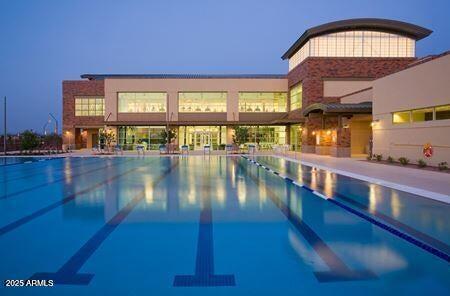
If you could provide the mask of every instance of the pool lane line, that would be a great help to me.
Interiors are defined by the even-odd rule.
[[[16,220],[4,226],[0,227],[0,236],[4,235],[37,218],[42,216],[55,209],[75,199],[81,195],[88,193],[105,185],[113,181],[131,173],[141,168],[143,166],[138,166],[100,182],[95,184],[92,186],[69,195],[60,200],[42,208],[34,212]]]
[[[330,198],[322,195],[320,197],[326,200],[359,217],[384,230],[389,232],[394,235],[424,250],[429,253],[438,257],[450,263],[450,255],[445,251],[443,251],[435,247],[430,243],[417,239],[412,236],[380,221],[375,219],[364,213],[350,207],[338,201],[334,198]],[[436,244],[436,241],[443,245],[443,242],[439,241],[404,224],[399,221],[395,220],[397,225],[402,224],[402,227],[406,227],[410,228],[409,231],[413,231],[421,237],[428,240],[432,239],[435,242],[432,244]],[[297,186],[308,190],[314,193],[314,190],[304,185],[299,186],[295,184]],[[253,163],[257,162],[255,161],[243,156],[244,158]],[[341,194],[337,194],[338,198],[344,196]],[[378,213],[379,219],[380,217],[381,213]],[[354,205],[358,202],[354,201]],[[347,201],[349,199],[346,197]],[[445,248],[448,249],[448,246]]]
[[[197,245],[197,250],[195,268],[195,275],[175,275],[173,283],[173,287],[205,287],[228,286],[235,286],[235,276],[232,274],[216,274],[214,266],[214,254],[213,223],[213,219],[211,201],[211,197],[208,193],[203,199],[203,207],[200,212]]]
[[[56,157],[46,158],[42,160],[33,160],[21,162],[13,163],[8,164],[0,165],[0,167],[6,167],[11,166],[24,164],[28,164],[33,163],[47,161],[49,160],[62,159],[67,157],[65,156],[61,157]]]
[[[53,280],[55,284],[66,285],[88,285],[94,276],[96,274],[87,274],[79,273],[79,271],[82,267],[111,234],[146,196],[145,190],[143,190],[133,198],[92,236],[81,247],[75,254],[55,272],[40,272],[36,273],[30,277],[30,280]],[[155,186],[171,173],[174,168],[178,166],[179,162],[178,161],[167,169],[157,178],[153,182],[152,186]]]
[[[319,282],[357,281],[360,280],[372,280],[378,277],[370,270],[353,270],[345,264],[333,250],[320,237],[304,220],[291,210],[288,204],[284,203],[270,187],[265,186],[266,192],[272,201],[281,211],[291,224],[305,239],[308,243],[325,263],[330,270],[329,271],[313,272]],[[261,186],[259,179],[248,173],[249,178],[258,186]],[[246,168],[239,163],[237,164],[246,171]],[[253,163],[254,161],[244,157],[244,158]]]
[[[31,172],[33,173],[25,176],[12,177],[14,178],[8,179],[0,178],[0,183],[5,183],[13,181],[21,180],[33,177],[37,175],[41,175],[43,173],[41,172]],[[72,166],[71,164],[70,170],[71,169],[78,168],[84,166],[90,166],[94,164],[98,164],[100,162],[95,161],[91,161],[87,163],[79,163]],[[63,167],[59,168],[52,169],[51,173],[62,171],[65,171],[69,168],[67,168]],[[32,169],[38,169],[42,170],[47,168],[39,167],[35,167]],[[11,173],[15,173],[13,172],[8,172]]]
[[[39,189],[50,185],[64,181],[68,178],[73,178],[105,169],[113,166],[119,163],[112,163],[105,166],[98,168],[97,168],[83,172],[78,172],[80,173],[68,176],[67,176],[44,183],[27,188],[14,192],[0,196],[0,200],[6,199],[17,196],[18,195]],[[127,161],[119,162],[120,163],[118,164],[123,163],[131,160],[125,160]]]
[[[403,232],[416,239],[420,242],[427,244],[432,247],[448,255],[450,254],[450,246],[440,240],[430,236],[414,228],[376,210],[372,210],[366,205],[361,203],[354,199],[343,194],[333,190],[333,196],[341,200],[345,201],[346,203],[363,211],[363,213],[369,213],[369,217],[373,216],[380,219],[385,222],[389,224],[388,226],[392,226],[398,230]],[[314,190],[314,194],[322,198],[327,199],[329,198]],[[324,186],[319,183],[316,186],[322,190],[324,190]],[[309,182],[311,182],[310,178],[305,176],[304,178]],[[336,200],[335,198],[331,199]]]

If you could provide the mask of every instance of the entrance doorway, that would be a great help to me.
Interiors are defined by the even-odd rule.
[[[197,150],[201,150],[206,145],[210,145],[211,147],[211,132],[207,131],[195,131],[194,134],[194,149]]]
[[[202,150],[205,145],[210,145],[213,150],[217,150],[220,149],[220,145],[224,146],[226,142],[226,126],[183,126],[179,128],[179,141],[180,145],[188,145],[190,150]]]

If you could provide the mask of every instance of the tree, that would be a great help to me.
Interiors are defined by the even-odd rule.
[[[236,126],[234,128],[233,141],[236,145],[240,146],[242,144],[246,143],[248,139],[249,135],[249,131],[248,127]]]
[[[25,130],[21,135],[21,149],[24,150],[31,150],[31,151],[35,149],[39,146],[40,142],[39,137],[37,134],[30,130]]]
[[[175,131],[171,129],[168,130],[168,135],[167,132],[165,129],[161,131],[160,136],[160,144],[165,144],[173,142],[171,141],[175,139],[176,139],[177,135]]]
[[[99,139],[100,143],[102,143],[106,144],[107,147],[110,147],[113,141],[114,143],[115,139],[115,135],[113,131],[111,130],[101,130],[99,134]]]

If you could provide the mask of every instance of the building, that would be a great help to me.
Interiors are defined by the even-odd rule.
[[[375,80],[373,84],[373,131],[374,153],[381,154],[385,157],[391,156],[396,159],[400,157],[406,157],[412,162],[422,159],[432,165],[436,165],[441,162],[450,162],[450,51],[439,55],[426,57],[412,64],[406,69],[379,79]],[[433,151],[431,156],[425,156],[423,151],[426,146],[431,147]]]
[[[204,145],[210,145],[216,150],[232,142],[233,129],[236,125],[249,127],[248,143],[257,142],[261,149],[271,149],[275,145],[290,145],[291,149],[340,157],[367,153],[371,136],[373,83],[377,79],[407,68],[417,60],[415,56],[415,42],[429,35],[432,31],[415,25],[397,21],[378,19],[353,19],[329,23],[306,30],[281,58],[289,62],[289,72],[285,75],[154,75],[87,74],[80,76],[85,80],[63,81],[63,117],[64,143],[80,148],[89,148],[98,142],[99,130],[107,128],[115,132],[117,142],[126,149],[134,149],[136,144],[143,144],[149,149],[156,149],[163,140],[160,132],[169,127],[177,132],[176,145],[188,145],[192,149],[202,149]]]

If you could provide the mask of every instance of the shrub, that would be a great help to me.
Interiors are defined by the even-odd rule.
[[[390,156],[388,156],[387,161],[390,163],[394,163],[394,158]]]
[[[404,157],[401,157],[397,160],[403,165],[407,165],[409,163],[409,159]]]
[[[37,134],[32,131],[28,130],[25,130],[21,135],[21,149],[30,151],[35,149],[39,146],[40,142],[39,137]]]
[[[422,168],[426,167],[427,165],[427,164],[423,159],[419,159],[417,162],[419,167]]]
[[[438,168],[440,171],[444,171],[448,169],[448,163],[446,162],[441,162],[438,164]]]
[[[369,155],[365,158],[369,161],[373,160],[372,159],[372,156],[370,155]]]
[[[382,160],[382,154],[375,154],[375,158],[378,162]]]

